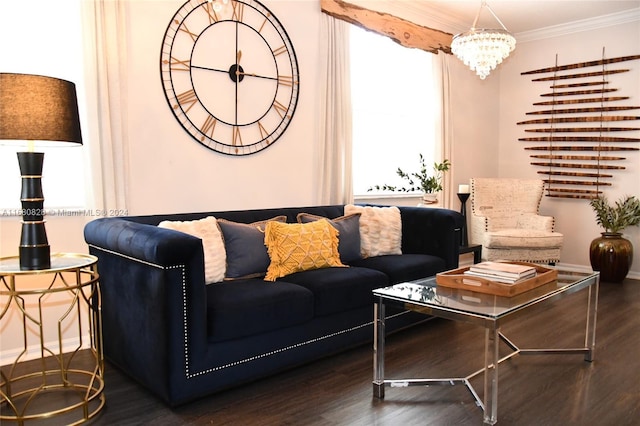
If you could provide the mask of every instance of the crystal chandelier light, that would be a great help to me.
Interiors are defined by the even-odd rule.
[[[479,76],[481,79],[485,79],[494,68],[499,64],[515,49],[516,41],[490,7],[485,0],[483,0],[470,30],[466,32],[455,35],[452,42],[451,47],[452,53]],[[503,28],[501,29],[477,29],[476,26],[481,12],[485,6]]]

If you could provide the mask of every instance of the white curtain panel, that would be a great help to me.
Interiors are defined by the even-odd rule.
[[[93,196],[93,207],[103,209],[126,209],[127,153],[127,140],[126,136],[127,118],[126,51],[127,53],[126,2],[119,0],[97,0],[92,2],[82,1],[83,31],[88,36],[84,39],[87,76],[86,85],[89,99],[95,99],[97,106],[88,112],[92,116],[88,122],[95,123],[89,131],[91,143],[89,145],[91,160]]]
[[[433,62],[433,71],[435,90],[436,95],[442,100],[437,104],[435,121],[435,145],[434,150],[436,161],[440,162],[445,159],[450,159],[453,168],[457,167],[453,155],[453,140],[450,103],[451,95],[451,89],[449,67],[449,60],[452,56],[439,51]],[[443,192],[441,196],[444,209],[455,205],[454,195],[458,192],[452,183],[451,171],[444,173],[443,184]]]
[[[319,141],[315,164],[317,180],[317,198],[319,204],[347,204],[353,202],[352,172],[352,132],[349,55],[349,24],[322,13],[322,19],[320,39],[320,52],[327,52],[320,54],[320,68],[323,78],[320,99],[320,118]]]

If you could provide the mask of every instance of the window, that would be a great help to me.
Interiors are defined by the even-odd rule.
[[[398,166],[407,172],[417,171],[419,167],[419,153],[423,154],[429,166],[434,163],[435,115],[434,103],[438,101],[433,84],[432,69],[432,54],[422,50],[403,47],[390,39],[351,25],[350,41],[351,85],[353,132],[353,174],[354,196],[384,194],[378,191],[367,192],[368,188],[377,184],[404,186],[404,181],[395,174]]]
[[[9,40],[26,31],[33,36],[21,38],[19,43],[4,42],[2,50],[3,72],[35,74],[65,79],[75,83],[78,98],[81,121],[83,121],[84,74],[81,15],[80,11],[81,0],[58,2],[37,0],[29,2],[0,2],[0,16],[28,17],[29,25],[26,29],[24,19],[5,19],[0,29],[0,39]],[[45,153],[42,182],[45,199],[44,209],[76,207],[85,206],[85,183],[84,172],[85,154],[88,132],[83,122],[82,130],[85,145],[81,147],[74,144],[63,144],[68,146],[52,148],[36,148],[36,151]],[[3,183],[0,193],[0,208],[7,212],[20,208],[21,181],[16,152],[26,151],[27,147],[4,145],[0,145],[0,179]]]

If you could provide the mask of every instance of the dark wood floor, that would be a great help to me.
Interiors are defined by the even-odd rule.
[[[465,387],[388,388],[383,402],[372,398],[372,348],[368,345],[254,383],[220,393],[171,410],[107,363],[106,373],[106,405],[92,425],[387,425],[482,425],[482,413]],[[500,365],[500,375],[498,425],[639,425],[640,419],[640,281],[627,280],[622,284],[600,283],[595,361],[588,363],[579,355],[518,356]],[[483,332],[480,328],[444,320],[434,320],[393,335],[387,339],[387,378],[464,376],[482,367]],[[557,344],[583,347],[586,292],[579,292],[557,302],[534,308],[529,316],[506,326],[503,331],[520,346],[552,347]],[[482,392],[482,380],[480,375],[471,382]]]
[[[131,424],[182,425],[482,425],[482,413],[465,387],[387,388],[385,401],[372,399],[372,349],[368,345],[235,389],[226,391],[171,410],[109,365],[106,372],[106,407],[92,425]],[[579,355],[518,356],[500,365],[499,410],[499,425],[640,425],[640,281],[627,280],[622,284],[600,283],[595,361],[588,363]],[[387,349],[387,377],[441,377],[464,376],[482,366],[483,333],[480,328],[443,320],[435,320],[388,337]],[[545,347],[560,343],[581,347],[584,342],[584,319],[586,308],[586,292],[579,292],[559,301],[535,309],[530,316],[507,326],[503,331],[518,344]],[[482,390],[481,376],[472,381],[478,390]]]

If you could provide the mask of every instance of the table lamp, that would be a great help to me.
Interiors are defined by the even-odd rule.
[[[44,153],[34,151],[34,147],[49,146],[66,143],[82,144],[75,83],[55,78],[37,75],[10,73],[0,73],[0,143],[15,143],[27,145],[27,151],[17,153],[21,176],[21,189],[22,223],[19,253],[20,268],[26,270],[37,270],[50,268],[50,249],[46,233],[44,215],[44,198],[41,179]]]

